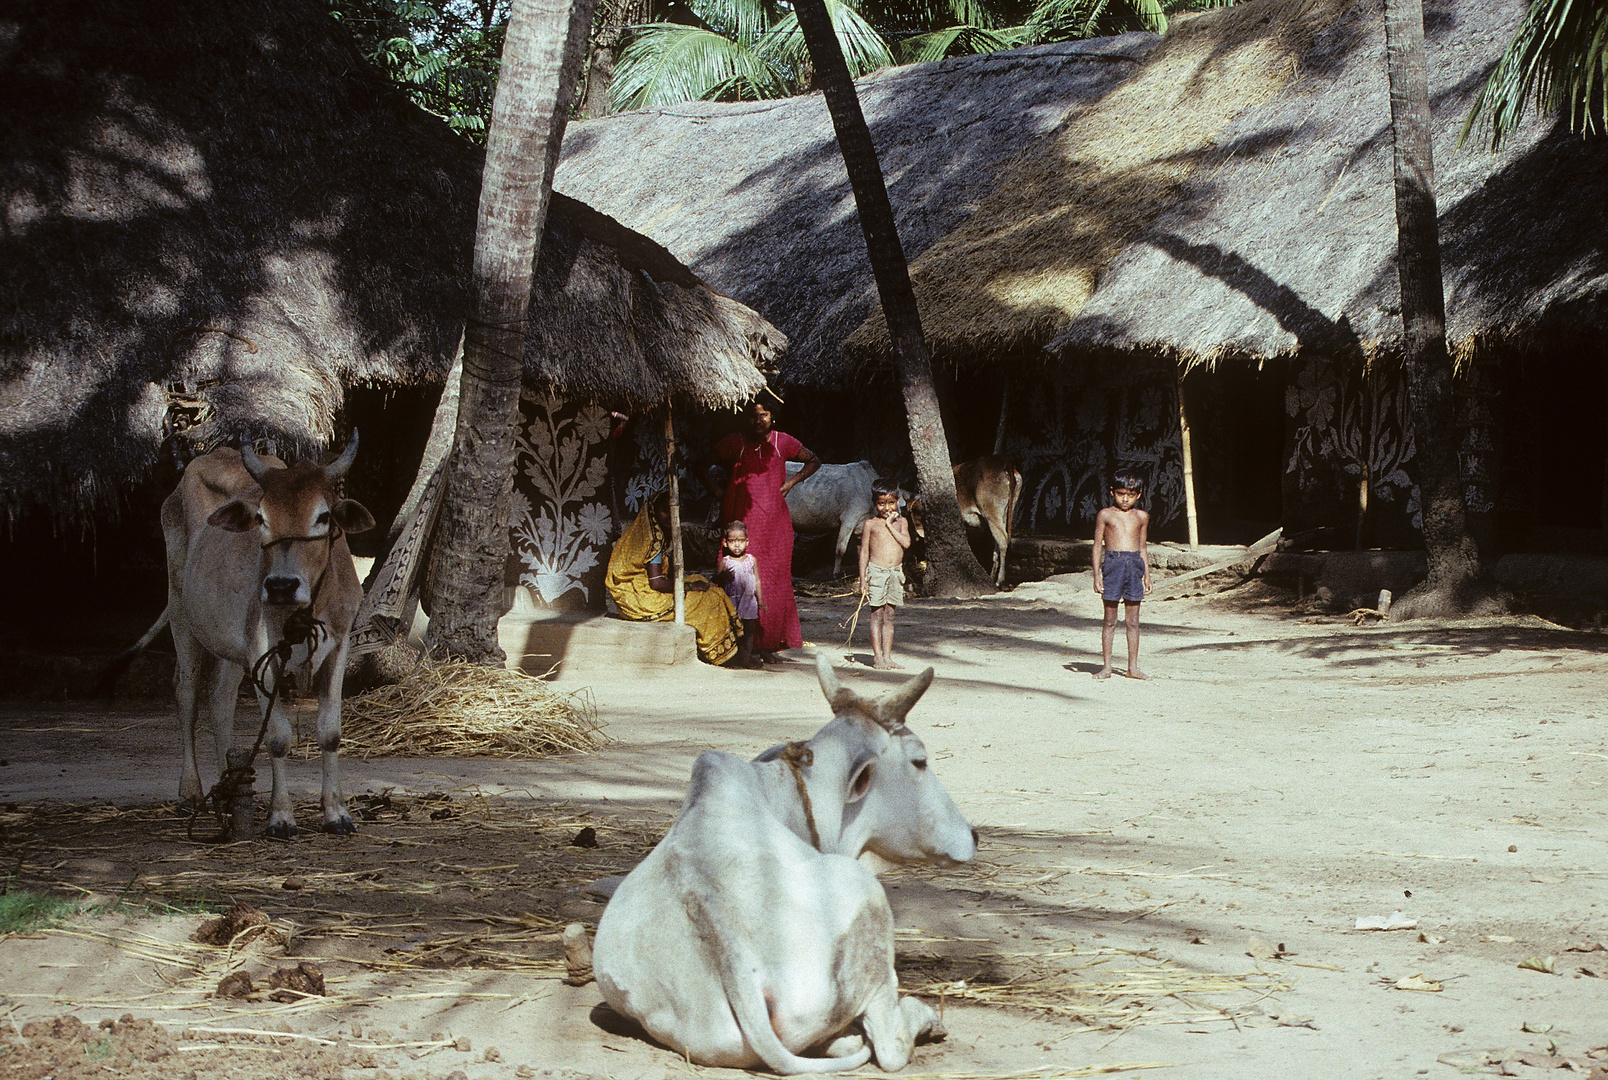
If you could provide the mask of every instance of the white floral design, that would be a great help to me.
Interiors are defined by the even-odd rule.
[[[609,411],[595,405],[574,405],[552,396],[526,393],[522,400],[521,425],[516,437],[516,489],[510,523],[512,546],[523,564],[520,582],[533,588],[548,605],[575,589],[588,601],[592,592],[583,578],[601,565],[601,556],[610,539],[612,520],[606,504],[594,498],[606,483]]]
[[[1028,401],[1026,420],[1015,427],[1005,449],[1025,476],[1020,512],[1028,529],[1088,527],[1105,504],[1110,471],[1120,466],[1136,467],[1150,479],[1143,505],[1150,511],[1154,527],[1178,519],[1183,506],[1180,438],[1170,370],[1087,370],[1076,367],[1047,381]]]
[[[1320,481],[1324,469],[1336,469],[1357,485],[1366,474],[1371,496],[1390,502],[1405,496],[1405,509],[1415,529],[1423,527],[1418,490],[1407,469],[1416,452],[1407,396],[1399,372],[1376,371],[1344,377],[1327,361],[1306,361],[1285,393],[1287,415],[1298,422],[1286,471],[1294,475],[1302,491],[1311,491]]]

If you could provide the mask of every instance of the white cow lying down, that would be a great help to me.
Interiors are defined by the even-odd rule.
[[[750,763],[720,751],[698,757],[680,814],[664,840],[618,886],[599,923],[592,957],[598,985],[612,1009],[639,1022],[651,1036],[702,1066],[768,1067],[781,1074],[848,1070],[871,1060],[890,1072],[904,1067],[918,1038],[942,1033],[935,1012],[921,1000],[897,997],[892,912],[881,884],[855,857],[867,849],[891,861],[951,864],[970,860],[976,851],[976,835],[929,768],[924,744],[903,724],[906,714],[933,681],[931,668],[878,699],[863,698],[839,682],[824,657],[817,657],[819,680],[836,717],[803,746],[777,746]]]

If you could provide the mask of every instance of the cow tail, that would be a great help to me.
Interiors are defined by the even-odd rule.
[[[733,941],[735,947],[724,950],[721,975],[728,1001],[742,1035],[767,1066],[780,1074],[822,1073],[848,1071],[864,1065],[871,1059],[872,1049],[869,1043],[854,1054],[839,1058],[806,1058],[794,1054],[783,1045],[772,1026],[769,1008],[758,973],[758,965],[749,954],[749,950]]]
[[[1007,469],[1010,485],[1005,524],[1007,538],[1014,538],[1014,521],[1019,497],[1023,484],[1023,477],[1019,470],[1008,465]]]
[[[113,657],[102,669],[97,681],[96,693],[98,697],[110,698],[114,695],[117,682],[135,658],[148,647],[156,637],[170,623],[170,608],[165,608],[158,619],[134,645]]]

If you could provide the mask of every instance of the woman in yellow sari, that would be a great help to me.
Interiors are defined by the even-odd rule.
[[[636,621],[670,621],[673,617],[673,559],[669,551],[669,513],[668,494],[662,491],[651,498],[614,547],[607,570],[606,585],[623,618]],[[707,662],[720,666],[736,656],[743,626],[728,595],[699,575],[685,576],[685,619],[695,629],[698,655]]]

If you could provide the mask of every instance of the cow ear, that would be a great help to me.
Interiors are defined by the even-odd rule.
[[[361,533],[374,527],[375,520],[370,512],[359,502],[349,499],[342,499],[332,508],[332,517],[345,533]]]
[[[228,503],[214,511],[208,518],[208,524],[233,532],[244,532],[256,527],[257,517],[255,510],[239,500],[235,500]]]
[[[874,775],[875,759],[873,758],[864,763],[853,775],[845,799],[846,805],[862,800],[868,792]]]
[[[875,717],[878,723],[891,732],[903,727],[906,715],[931,685],[934,677],[934,668],[929,667],[875,702]]]

